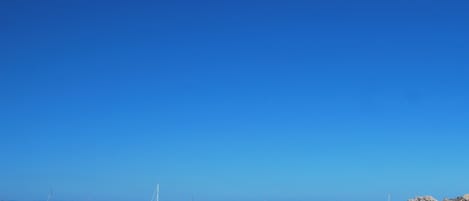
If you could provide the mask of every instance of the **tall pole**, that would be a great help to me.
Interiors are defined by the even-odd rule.
[[[156,189],[155,189],[152,194],[151,200],[149,201],[155,201],[156,193]]]
[[[159,201],[159,184],[157,184],[156,195],[156,201]]]
[[[48,195],[47,200],[48,201],[50,201],[52,199],[53,193],[52,189],[51,189]]]

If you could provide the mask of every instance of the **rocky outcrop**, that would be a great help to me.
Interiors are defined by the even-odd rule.
[[[413,198],[407,200],[410,201],[437,201],[434,197],[430,196],[420,196]]]
[[[469,200],[469,194],[465,194],[464,196],[463,194],[463,198],[466,200]]]
[[[469,194],[465,194],[465,195],[454,198],[445,198],[444,201],[469,201]]]

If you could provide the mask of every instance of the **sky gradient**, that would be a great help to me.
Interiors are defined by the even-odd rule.
[[[353,201],[383,201],[389,191],[395,200],[404,200],[414,195],[431,194],[440,198],[468,193],[469,87],[469,0],[405,0],[341,1],[337,0],[283,1],[242,0],[238,1],[23,1],[3,0],[0,6],[0,200],[44,201],[50,188],[55,192],[54,201],[148,201],[157,182],[161,184],[161,201],[190,201],[192,194],[196,201],[336,201],[346,199]]]

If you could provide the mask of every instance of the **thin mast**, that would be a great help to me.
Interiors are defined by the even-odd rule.
[[[154,191],[153,192],[152,196],[150,201],[158,201],[159,199],[159,185],[158,183]]]
[[[156,191],[156,201],[159,201],[159,184],[157,184]]]
[[[48,201],[50,201],[52,199],[53,193],[52,189],[51,189],[48,195],[47,200]]]
[[[154,201],[156,196],[156,189],[155,189],[152,194],[151,199],[150,201]]]

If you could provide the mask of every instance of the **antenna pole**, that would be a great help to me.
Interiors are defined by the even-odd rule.
[[[156,201],[159,201],[159,184],[157,184],[156,193]]]
[[[53,195],[53,193],[52,189],[51,189],[48,195],[47,200],[48,201],[50,201]]]
[[[153,192],[152,196],[150,201],[154,201],[156,196],[156,188]]]

